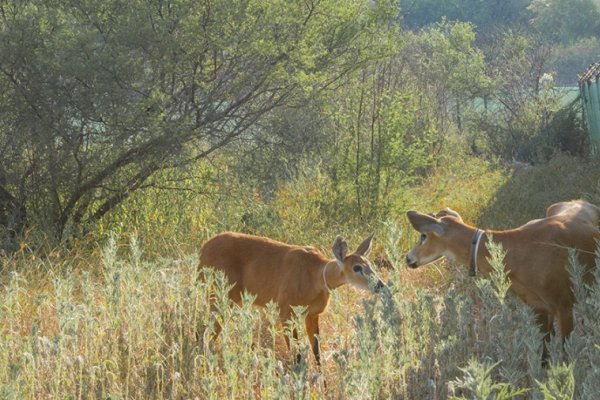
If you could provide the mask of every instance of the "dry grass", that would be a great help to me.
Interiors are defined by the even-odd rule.
[[[235,227],[235,217],[216,225],[202,225],[211,218],[196,213],[194,220],[181,225],[184,234],[176,237],[176,228],[166,225],[163,230],[171,238],[156,236],[156,227],[137,227],[138,235],[122,231],[119,237],[104,236],[102,245],[91,243],[43,256],[21,253],[3,261],[0,296],[0,398],[29,399],[52,398],[182,398],[370,398],[441,399],[476,395],[479,382],[499,399],[504,391],[527,389],[527,393],[513,396],[524,398],[544,398],[544,387],[570,388],[582,398],[596,388],[600,354],[595,316],[600,303],[597,291],[579,312],[585,322],[564,353],[558,342],[551,345],[553,366],[546,372],[539,368],[540,341],[529,311],[510,296],[505,299],[486,281],[472,282],[464,272],[442,262],[413,272],[403,268],[403,256],[416,236],[403,218],[403,211],[414,207],[426,211],[451,206],[474,222],[486,215],[503,215],[513,207],[510,185],[528,185],[527,175],[512,176],[509,171],[475,159],[468,164],[451,165],[454,175],[443,168],[413,191],[406,204],[397,204],[397,216],[377,225],[376,246],[372,257],[387,260],[392,268],[380,271],[384,279],[392,283],[390,296],[375,296],[346,287],[336,290],[322,321],[323,368],[317,369],[303,335],[290,353],[282,340],[285,330],[278,324],[274,307],[261,313],[252,306],[230,307],[225,300],[223,283],[198,283],[195,254],[203,239],[223,225]],[[287,217],[278,226],[258,223],[257,232],[301,244],[316,244],[326,254],[337,228],[310,221],[320,218],[316,202],[300,202],[306,187],[278,197],[271,211],[257,214],[275,217],[285,208]],[[219,317],[225,329],[217,343],[197,339],[197,332],[209,334],[215,317],[208,311],[207,298],[213,291],[223,298]],[[574,182],[567,191],[563,185],[559,193],[594,199],[597,193],[582,170],[577,170],[588,191],[577,196]],[[362,224],[350,224],[346,235],[352,244],[370,230]],[[530,174],[535,182],[553,173],[536,170]],[[299,351],[305,359],[298,365],[289,361]],[[570,370],[561,367],[577,360],[577,368]],[[545,209],[540,200],[531,210]],[[527,196],[527,186],[517,196]],[[312,216],[297,220],[299,214]]]

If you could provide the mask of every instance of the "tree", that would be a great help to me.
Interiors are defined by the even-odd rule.
[[[470,107],[473,97],[481,97],[491,89],[492,84],[485,74],[484,55],[474,46],[475,36],[472,24],[443,22],[418,33],[405,33],[393,56],[362,69],[349,77],[336,96],[324,107],[338,136],[327,147],[331,152],[324,165],[342,204],[352,203],[351,207],[337,206],[334,210],[349,210],[363,219],[384,218],[402,195],[394,190],[407,187],[426,172],[444,145],[449,133],[455,132],[463,108]]]
[[[534,16],[532,23],[533,27],[543,34],[543,36],[549,40],[564,44],[568,44],[587,37],[595,37],[600,35],[600,7],[592,0],[533,0],[529,8],[533,12]]]
[[[527,8],[531,0],[456,0],[450,1],[428,0],[410,0],[402,3],[402,16],[408,27],[415,28],[430,26],[439,22],[444,18],[450,21],[472,22],[475,26],[480,35],[488,36],[508,28],[517,29],[527,26],[532,14]]]
[[[183,166],[201,159],[239,138],[270,112],[295,100],[299,94],[323,90],[350,72],[386,54],[386,25],[393,16],[393,2],[379,2],[376,8],[371,1],[329,1],[193,0],[111,1],[89,0],[51,1],[31,0],[0,5],[0,210],[0,224],[14,241],[29,224],[44,228],[56,242],[101,218],[134,192],[152,185],[156,171]]]
[[[496,44],[492,51],[497,57],[488,63],[487,72],[495,81],[497,88],[490,97],[484,111],[474,115],[470,123],[475,134],[487,136],[484,144],[493,156],[508,160],[526,162],[544,162],[550,159],[557,151],[582,152],[585,141],[580,128],[574,103],[570,104],[566,92],[555,88],[554,80],[549,71],[548,65],[552,48],[544,41],[537,41],[530,37],[508,32]]]

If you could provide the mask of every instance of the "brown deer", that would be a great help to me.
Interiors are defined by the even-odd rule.
[[[579,262],[586,267],[586,281],[592,281],[591,270],[595,264],[596,241],[600,238],[598,227],[600,208],[585,201],[576,200],[552,204],[547,210],[545,218],[533,220],[515,229],[499,231],[490,230],[484,231],[464,223],[459,214],[448,208],[435,215],[409,211],[407,217],[414,228],[421,233],[420,239],[407,255],[406,260],[409,267],[414,268],[428,264],[442,257],[469,266],[471,275],[475,275],[479,269],[486,277],[492,271],[488,259],[489,254],[485,244],[489,233],[494,242],[501,244],[506,253],[504,261],[512,289],[519,298],[534,309],[546,340],[556,320],[563,339],[573,330],[573,312],[574,296],[571,289],[570,278],[567,268],[569,248],[577,250]]]
[[[385,286],[374,272],[369,261],[366,257],[371,250],[373,235],[365,239],[358,247],[354,253],[348,254],[348,245],[340,236],[336,238],[332,248],[334,259],[328,259],[313,247],[289,245],[268,238],[232,232],[226,232],[217,235],[206,241],[201,249],[200,268],[209,267],[223,271],[233,287],[229,293],[230,300],[239,304],[244,290],[256,296],[255,305],[264,306],[271,301],[277,302],[280,320],[284,323],[290,319],[292,312],[292,306],[306,306],[305,328],[316,360],[320,365],[319,334],[319,315],[327,308],[331,290],[349,283],[358,288],[377,291]],[[217,325],[216,337],[221,329]],[[297,332],[292,333],[297,338]]]

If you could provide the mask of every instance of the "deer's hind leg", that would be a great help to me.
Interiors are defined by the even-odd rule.
[[[281,324],[286,328],[291,321],[292,310],[290,306],[282,306],[280,303],[280,312],[279,317]],[[294,340],[298,341],[298,333],[296,327],[291,327],[291,333]],[[288,351],[291,350],[291,345],[289,336],[286,334],[284,334],[286,344]],[[301,354],[297,354],[294,359],[297,364],[301,361]]]
[[[573,331],[574,325],[573,311],[571,307],[560,307],[557,313],[557,318],[559,333],[563,340]]]
[[[208,288],[211,291],[209,296],[210,308],[210,317],[212,320],[214,329],[210,336],[208,342],[214,342],[219,336],[222,330],[222,327],[217,318],[219,311],[219,307],[217,303],[217,294],[212,291],[215,290],[215,285]],[[237,304],[241,304],[241,294],[240,285],[234,284],[231,288],[228,293],[229,300]],[[198,329],[197,331],[196,338],[198,342],[202,341],[205,329]],[[201,273],[199,279],[204,280],[204,278]],[[232,282],[231,276],[228,276],[229,282]]]

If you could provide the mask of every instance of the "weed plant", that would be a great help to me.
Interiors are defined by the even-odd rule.
[[[598,199],[594,165],[576,171],[582,186],[571,180],[542,198],[529,193],[560,178],[554,171],[558,164],[575,165],[569,158],[550,163],[543,171],[534,166],[508,176],[506,167],[485,161],[456,159],[425,179],[421,185],[394,198],[391,216],[371,223],[336,215],[334,193],[321,175],[307,175],[301,181],[282,185],[269,202],[249,191],[244,202],[215,193],[200,203],[163,194],[127,203],[120,220],[108,218],[96,239],[102,246],[75,244],[68,250],[41,254],[20,252],[0,259],[0,398],[13,399],[230,399],[262,398],[397,399],[595,399],[600,390],[600,290],[571,257],[571,271],[576,299],[576,329],[564,343],[556,336],[548,343],[549,363],[546,369],[541,366],[542,340],[532,312],[508,290],[501,248],[490,248],[495,272],[489,279],[467,277],[466,270],[447,270],[445,262],[413,271],[403,268],[404,254],[417,235],[402,216],[406,210],[436,211],[448,205],[461,213],[466,221],[479,222],[484,229],[510,227],[541,216],[551,202],[580,197]],[[352,243],[374,228],[377,238],[371,259],[386,259],[391,267],[378,269],[390,289],[379,296],[344,287],[333,291],[328,309],[321,319],[322,367],[317,367],[305,336],[300,308],[290,326],[280,326],[275,304],[259,310],[251,305],[252,296],[245,296],[242,306],[232,305],[226,296],[228,285],[222,275],[208,272],[205,280],[197,280],[198,248],[205,238],[225,228],[266,235],[291,243],[316,245],[326,255],[336,234],[342,234]],[[217,322],[223,329],[217,340],[211,340]],[[291,328],[298,327],[299,340],[292,339]],[[526,207],[514,207],[525,198],[531,198]],[[211,298],[216,300],[216,313],[208,306]],[[285,335],[290,338],[292,350],[285,348]],[[595,281],[600,280],[600,268],[596,268]]]
[[[231,304],[227,297],[228,284],[222,274],[207,272],[205,280],[197,280],[197,256],[147,262],[136,238],[130,240],[127,253],[119,252],[113,235],[98,257],[100,276],[63,269],[55,274],[52,264],[45,265],[53,279],[41,287],[15,264],[0,295],[0,397],[10,399],[68,398],[77,399],[100,398],[218,399],[229,398],[312,398],[363,399],[372,398],[427,399],[530,399],[592,399],[600,390],[600,338],[598,327],[600,319],[600,289],[584,282],[582,268],[573,262],[572,271],[578,303],[576,311],[581,324],[563,345],[555,337],[549,345],[550,361],[547,369],[541,368],[541,337],[531,310],[511,294],[502,264],[502,249],[491,246],[493,274],[490,279],[477,278],[474,282],[460,272],[454,285],[443,296],[407,286],[401,277],[406,271],[394,270],[388,272],[389,290],[380,295],[367,295],[342,288],[334,293],[322,332],[324,362],[321,368],[316,367],[303,332],[302,309],[297,309],[291,326],[279,326],[276,308],[273,303],[261,311],[252,306],[252,296],[246,294],[241,306]],[[211,340],[216,321],[224,328],[217,340]],[[292,340],[291,352],[283,345],[283,334]],[[293,326],[302,334],[297,342],[290,336]],[[394,257],[400,257],[395,246],[384,249]],[[215,299],[217,312],[210,312],[209,298]],[[390,223],[390,244],[397,232]],[[302,355],[299,363],[292,362],[296,354]]]

